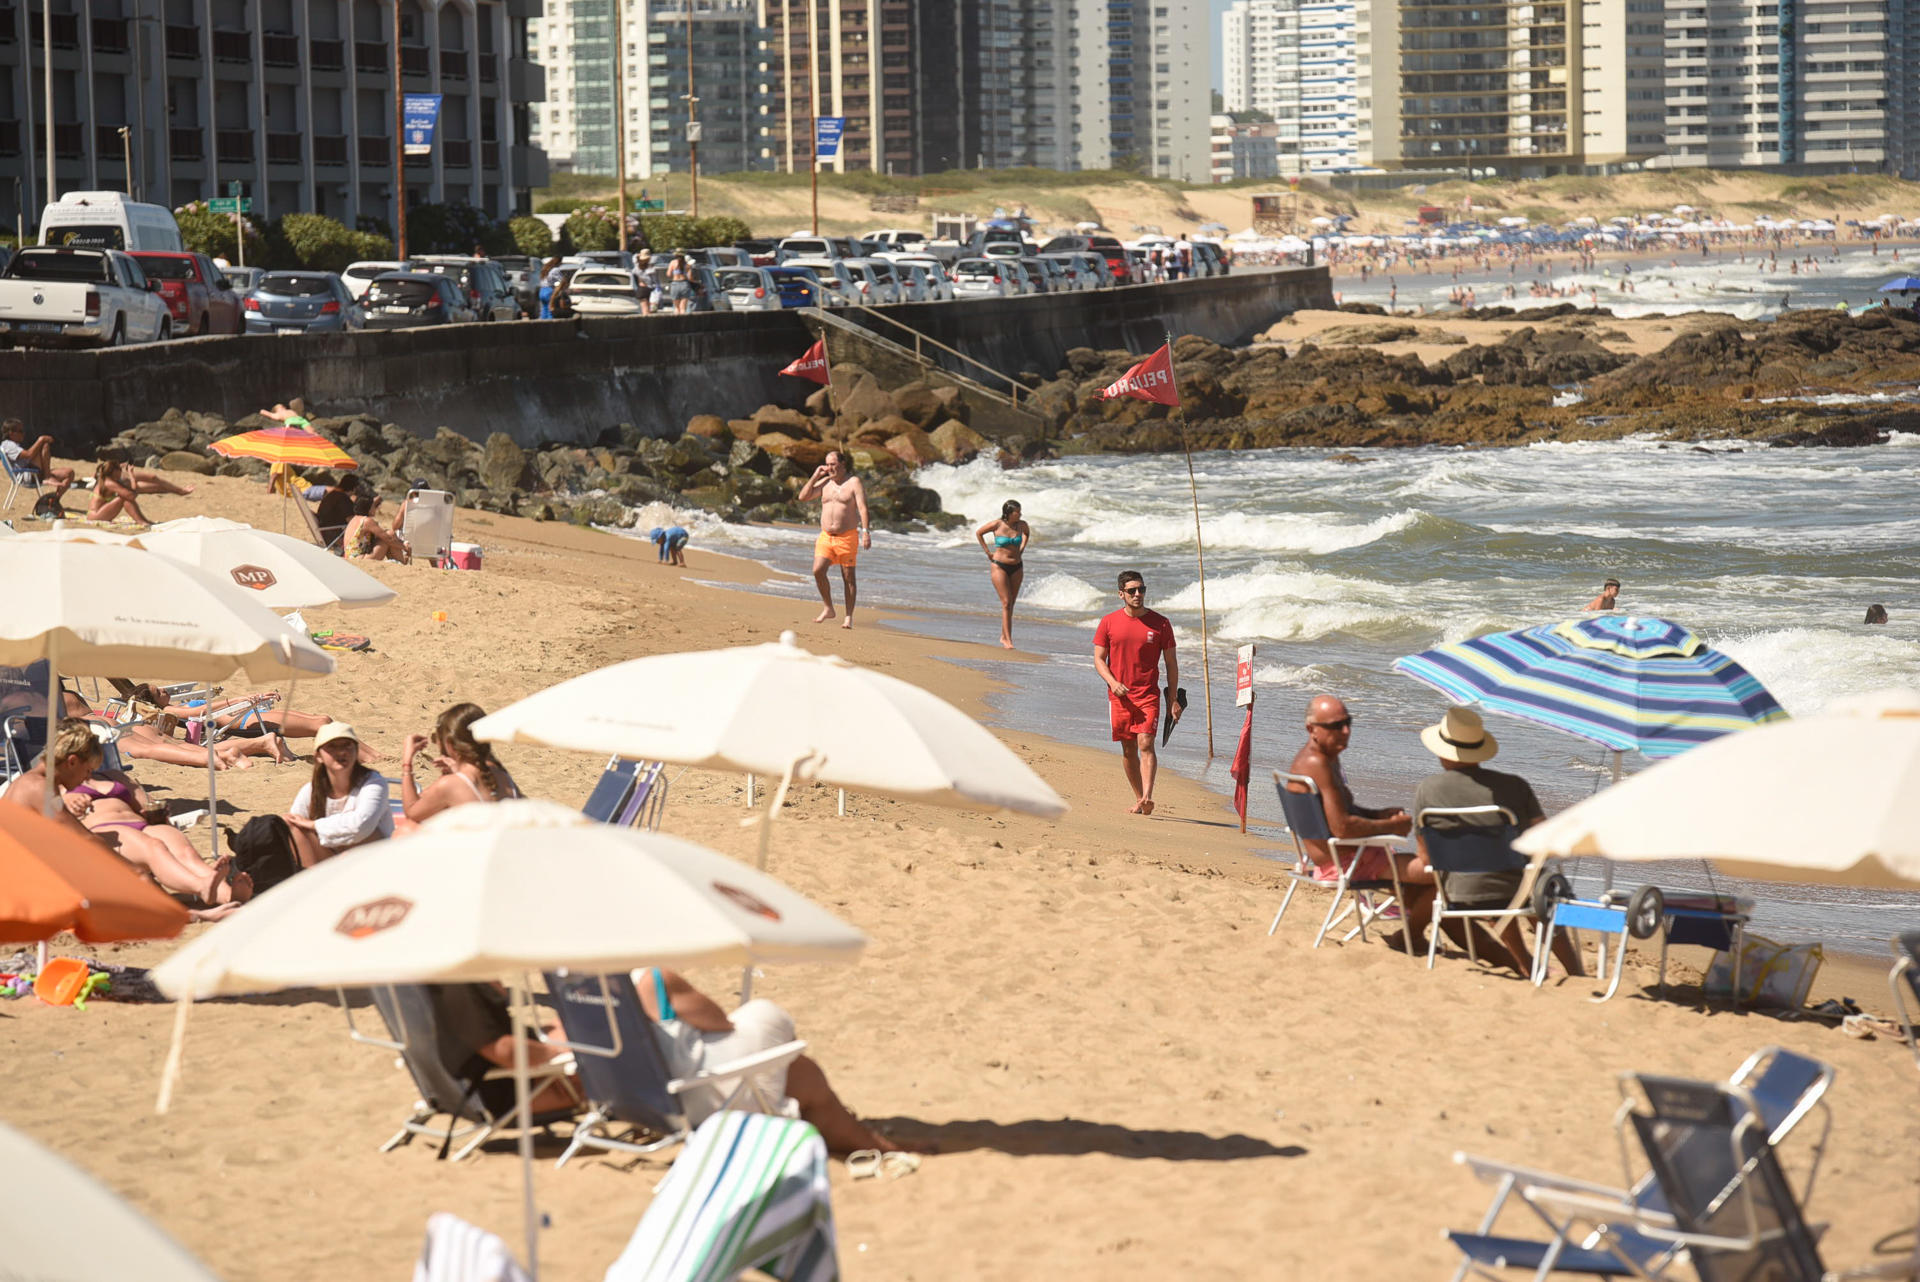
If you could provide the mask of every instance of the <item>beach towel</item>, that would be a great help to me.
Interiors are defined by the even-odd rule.
[[[729,1111],[716,1112],[700,1126],[673,1165],[622,1254],[605,1274],[605,1282],[725,1282],[754,1266],[787,1282],[835,1282],[839,1277],[830,1195],[827,1148],[813,1126],[793,1119]]]
[[[370,648],[370,638],[328,629],[314,632],[310,634],[313,641],[324,649],[346,651],[362,651]]]
[[[529,1278],[500,1237],[448,1213],[440,1212],[429,1217],[426,1238],[413,1272],[413,1282],[530,1282]]]

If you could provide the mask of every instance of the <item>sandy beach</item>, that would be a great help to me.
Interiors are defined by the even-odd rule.
[[[799,792],[775,828],[771,871],[873,937],[856,967],[769,969],[754,990],[787,1006],[833,1084],[856,1111],[900,1138],[937,1143],[943,1152],[905,1180],[833,1180],[841,1265],[848,1279],[1443,1276],[1455,1263],[1441,1230],[1475,1225],[1490,1192],[1449,1159],[1457,1149],[1614,1184],[1622,1177],[1610,1123],[1621,1069],[1722,1079],[1752,1051],[1776,1043],[1836,1064],[1832,1138],[1810,1209],[1830,1268],[1865,1264],[1875,1240],[1913,1222],[1920,1129],[1914,1061],[1897,1040],[1855,1041],[1823,1023],[1699,1006],[1688,988],[1706,954],[1678,949],[1679,998],[1653,1000],[1651,959],[1638,957],[1616,999],[1596,1007],[1588,980],[1554,980],[1543,990],[1452,958],[1432,972],[1377,943],[1310,948],[1321,900],[1299,897],[1275,937],[1265,935],[1283,880],[1219,797],[1168,771],[1152,818],[1132,816],[1114,756],[1013,729],[1001,736],[1074,806],[1060,822],[948,811],[853,795],[842,819],[829,789]],[[92,1171],[231,1279],[405,1278],[431,1212],[447,1209],[520,1243],[519,1168],[507,1139],[456,1167],[424,1142],[379,1154],[416,1093],[389,1053],[353,1044],[330,991],[196,1006],[173,1111],[153,1112],[172,1008],[97,1001],[84,1012],[0,1001],[0,1044],[13,1071],[0,1116]],[[461,510],[454,537],[485,546],[482,573],[371,565],[399,598],[373,611],[306,611],[309,624],[371,636],[372,652],[340,655],[337,675],[292,690],[292,705],[350,721],[396,771],[403,738],[461,699],[494,709],[567,677],[640,654],[767,642],[792,627],[806,645],[897,675],[981,714],[988,678],[959,663],[990,652],[891,629],[865,609],[854,631],[809,623],[817,606],[748,592],[768,571],[691,546],[685,570],[656,565],[650,545],[589,530]],[[545,1139],[538,1179],[545,1277],[597,1281],[625,1242],[672,1155],[551,1165],[560,1145]],[[754,842],[737,777],[675,772],[663,829],[750,860]],[[205,511],[280,529],[279,501],[243,479],[179,477],[198,492],[141,500],[157,521]],[[577,806],[602,764],[585,754],[508,748],[500,754],[528,793]],[[223,824],[287,808],[307,769],[261,763],[220,777]],[[1829,961],[1816,990],[1889,1014],[1884,966]],[[149,764],[139,778],[178,810],[204,798],[205,772]],[[151,966],[177,943],[99,948],[103,961]],[[1299,317],[1298,338],[1364,316]],[[886,575],[885,542],[862,558],[863,583]],[[1256,817],[1277,811],[1256,760]],[[594,888],[556,886],[549,912]],[[691,976],[718,997],[738,976]],[[1804,1167],[1803,1136],[1787,1146],[1790,1167]]]

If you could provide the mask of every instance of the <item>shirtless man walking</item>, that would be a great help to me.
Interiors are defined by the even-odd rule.
[[[827,572],[830,565],[839,565],[844,588],[846,614],[841,627],[851,629],[857,593],[856,566],[858,550],[871,548],[870,525],[867,498],[862,482],[852,474],[846,452],[835,448],[798,493],[797,500],[804,503],[818,497],[822,501],[821,532],[816,541],[813,574],[824,607],[814,622],[824,622],[836,617]]]

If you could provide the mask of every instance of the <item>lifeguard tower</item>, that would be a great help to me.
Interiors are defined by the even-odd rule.
[[[1284,192],[1259,193],[1252,196],[1252,227],[1255,232],[1269,236],[1285,235],[1295,231],[1298,225],[1298,196],[1296,187]]]

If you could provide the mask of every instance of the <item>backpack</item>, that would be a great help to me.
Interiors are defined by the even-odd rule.
[[[228,845],[233,855],[235,871],[247,873],[252,880],[256,895],[286,880],[301,870],[288,825],[280,815],[260,815],[251,819],[237,832],[228,831]]]

